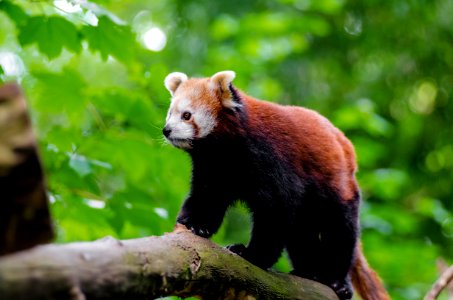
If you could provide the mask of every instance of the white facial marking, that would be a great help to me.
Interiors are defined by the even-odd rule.
[[[217,124],[215,119],[211,112],[210,112],[206,109],[202,108],[198,108],[193,114],[194,120],[195,120],[195,124],[197,124],[199,130],[198,134],[198,138],[202,138],[208,135],[214,128],[216,124]]]
[[[169,138],[178,139],[192,139],[194,136],[194,130],[193,126],[189,123],[181,119],[181,114],[186,111],[192,112],[189,106],[190,102],[185,98],[177,100],[172,100],[167,117],[166,125],[172,130]]]
[[[181,111],[179,112],[189,111],[190,109],[190,100],[187,98],[181,98],[177,103],[177,110]]]
[[[189,149],[192,147],[192,141],[195,139],[199,139],[207,136],[214,128],[216,124],[216,120],[210,111],[206,108],[197,106],[193,106],[189,98],[179,96],[172,99],[166,120],[166,125],[171,131],[170,135],[166,139],[173,145],[178,148]],[[188,112],[192,114],[192,119],[188,121],[182,119],[182,115],[184,112]]]

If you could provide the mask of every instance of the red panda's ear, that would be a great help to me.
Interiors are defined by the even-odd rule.
[[[211,84],[212,89],[218,90],[220,95],[221,95],[222,101],[223,106],[233,108],[239,105],[238,103],[234,102],[230,89],[230,86],[236,75],[234,71],[222,71],[215,74],[210,78]]]
[[[175,92],[180,85],[182,83],[188,80],[188,78],[186,74],[179,72],[175,72],[171,73],[166,77],[164,82],[165,86],[172,96],[173,96]]]

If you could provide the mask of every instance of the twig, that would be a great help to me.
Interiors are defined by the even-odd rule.
[[[449,283],[449,282],[453,280],[453,265],[448,268],[441,274],[439,278],[434,284],[430,291],[425,296],[424,300],[435,300],[441,292]]]

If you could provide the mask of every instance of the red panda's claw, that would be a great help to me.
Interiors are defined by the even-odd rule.
[[[346,282],[339,282],[337,281],[331,284],[328,284],[335,292],[341,300],[348,300],[352,299],[353,293],[351,288],[350,283]]]
[[[211,233],[208,229],[204,229],[196,226],[192,226],[190,224],[188,227],[194,234],[199,236],[202,237],[207,238],[211,236],[212,235]]]

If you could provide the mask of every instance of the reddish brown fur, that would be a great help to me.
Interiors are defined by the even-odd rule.
[[[336,128],[326,119],[316,112],[302,107],[283,106],[264,101],[260,101],[242,94],[246,106],[249,110],[248,114],[252,131],[264,132],[268,138],[273,139],[270,143],[282,157],[292,154],[293,165],[297,168],[301,175],[312,175],[323,181],[332,182],[345,200],[351,200],[358,192],[358,187],[354,178],[354,174],[356,170],[355,153],[352,145],[342,132]],[[271,120],[271,122],[263,122],[263,120]],[[285,149],[278,149],[284,145]]]
[[[192,78],[181,84],[177,92],[183,94],[190,98],[191,103],[193,108],[202,107],[208,107],[211,111],[213,115],[217,116],[222,108],[222,105],[219,101],[215,92],[209,89],[208,87],[210,79],[208,78]],[[181,99],[175,100],[177,101]]]
[[[355,261],[350,272],[353,285],[356,290],[359,294],[363,300],[389,300],[391,299],[386,290],[385,290],[379,277],[369,266],[363,254],[362,246],[359,242],[356,249],[356,256]]]

